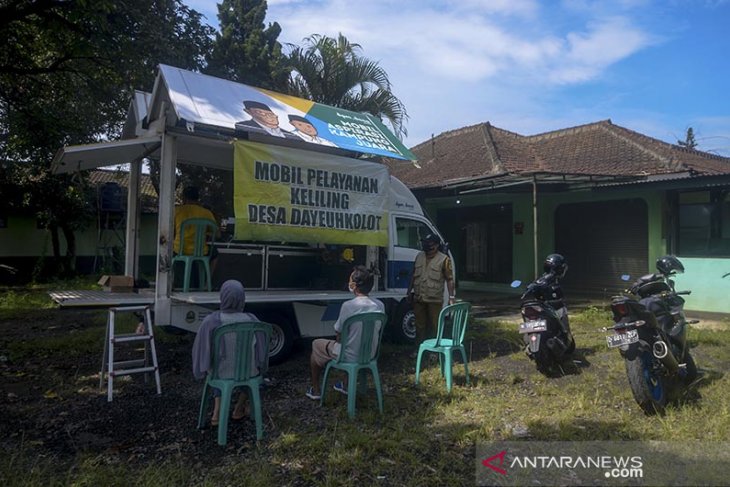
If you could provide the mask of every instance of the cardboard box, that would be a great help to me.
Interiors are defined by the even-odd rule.
[[[134,280],[132,276],[118,275],[104,275],[98,282],[99,285],[103,286],[104,291],[111,292],[134,292]]]

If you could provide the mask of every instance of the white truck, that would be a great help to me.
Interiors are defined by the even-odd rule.
[[[178,164],[190,164],[228,170],[235,177],[236,231],[215,243],[218,253],[213,289],[227,279],[237,279],[245,283],[247,309],[274,325],[270,351],[273,363],[285,360],[297,338],[331,336],[340,305],[352,296],[347,291],[347,278],[354,264],[363,264],[379,272],[372,295],[384,301],[389,316],[388,335],[399,340],[411,340],[415,335],[413,313],[405,298],[415,257],[420,248],[420,239],[428,233],[439,234],[407,186],[390,175],[382,164],[349,157],[356,151],[406,159],[414,157],[374,117],[342,110],[163,65],[151,95],[138,92],[131,104],[121,141],[60,148],[54,160],[54,172],[62,173],[120,164],[130,164],[130,181],[127,200],[125,274],[138,277],[139,218],[138,187],[142,163],[146,158],[159,159],[160,165],[156,278],[153,292],[113,293],[98,291],[57,291],[50,296],[63,307],[84,306],[154,305],[154,324],[196,332],[203,318],[220,304],[217,292],[181,292],[173,288],[171,259],[172,253],[175,180]],[[263,174],[247,178],[233,149],[239,144],[270,149],[271,162],[295,171],[309,171],[311,177],[289,178],[290,186],[282,189],[288,201],[264,205],[247,192],[251,179],[264,180]],[[255,99],[267,104],[278,117],[283,136],[252,128],[242,133],[240,119],[246,116],[240,100]],[[358,176],[361,167],[378,172],[381,178],[367,186],[370,203],[359,207],[357,191],[349,187],[333,187],[321,175],[332,176],[332,185],[337,186],[335,170],[342,181]],[[295,139],[293,126],[281,122],[290,114],[310,120],[326,143],[318,144]],[[282,221],[257,218],[256,208],[278,208]],[[332,198],[342,198],[348,205],[339,205],[332,211]],[[261,166],[261,156],[252,157],[250,165]],[[308,219],[293,216],[307,211],[313,215]],[[336,222],[360,222],[357,228]],[[268,188],[256,197],[270,198]],[[331,169],[317,172],[317,163]],[[372,203],[379,207],[374,210],[366,205]]]

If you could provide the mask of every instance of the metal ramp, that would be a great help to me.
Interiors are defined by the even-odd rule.
[[[107,387],[107,401],[111,403],[113,392],[113,381],[115,377],[140,373],[145,373],[145,383],[149,373],[154,372],[157,394],[161,394],[160,378],[155,346],[151,313],[149,306],[127,306],[109,308],[108,316],[104,351],[100,375],[100,389],[102,389],[106,371]],[[115,322],[116,314],[123,312],[142,312],[144,317],[144,328],[143,332],[128,334],[115,334]],[[114,348],[117,343],[144,342],[144,357],[140,359],[121,361],[114,361]]]
[[[155,298],[154,289],[145,289],[138,292],[119,293],[97,290],[83,290],[53,291],[49,293],[50,298],[62,308],[106,308],[116,306],[135,306],[150,305],[154,303]]]

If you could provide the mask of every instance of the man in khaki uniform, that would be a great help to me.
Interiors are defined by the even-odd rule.
[[[443,305],[443,295],[444,283],[446,283],[449,295],[448,303],[453,304],[456,298],[455,294],[452,263],[450,258],[439,250],[440,238],[434,234],[428,234],[421,240],[423,250],[416,256],[412,278],[408,290],[408,298],[412,304],[415,315],[416,333],[416,344],[420,345],[425,339],[436,337],[438,318]]]

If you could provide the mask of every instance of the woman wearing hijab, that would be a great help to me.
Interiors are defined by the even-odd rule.
[[[196,336],[192,351],[193,373],[196,379],[204,379],[212,366],[211,349],[214,330],[220,326],[232,323],[252,321],[260,321],[255,315],[243,312],[245,304],[245,291],[243,286],[238,280],[229,280],[223,283],[220,292],[220,310],[209,314],[204,320]],[[260,374],[264,374],[268,367],[268,344],[263,333],[257,333],[254,342],[254,353],[252,359]],[[235,346],[235,342],[227,343],[227,337],[236,338],[226,333],[224,337],[218,372],[220,377],[232,376],[232,360],[226,362],[225,357],[235,357],[235,351],[228,348]],[[243,419],[247,414],[247,396],[246,392],[240,392],[231,416],[234,421]],[[216,426],[219,420],[220,402],[220,391],[214,390],[214,407],[211,420],[211,425]]]

